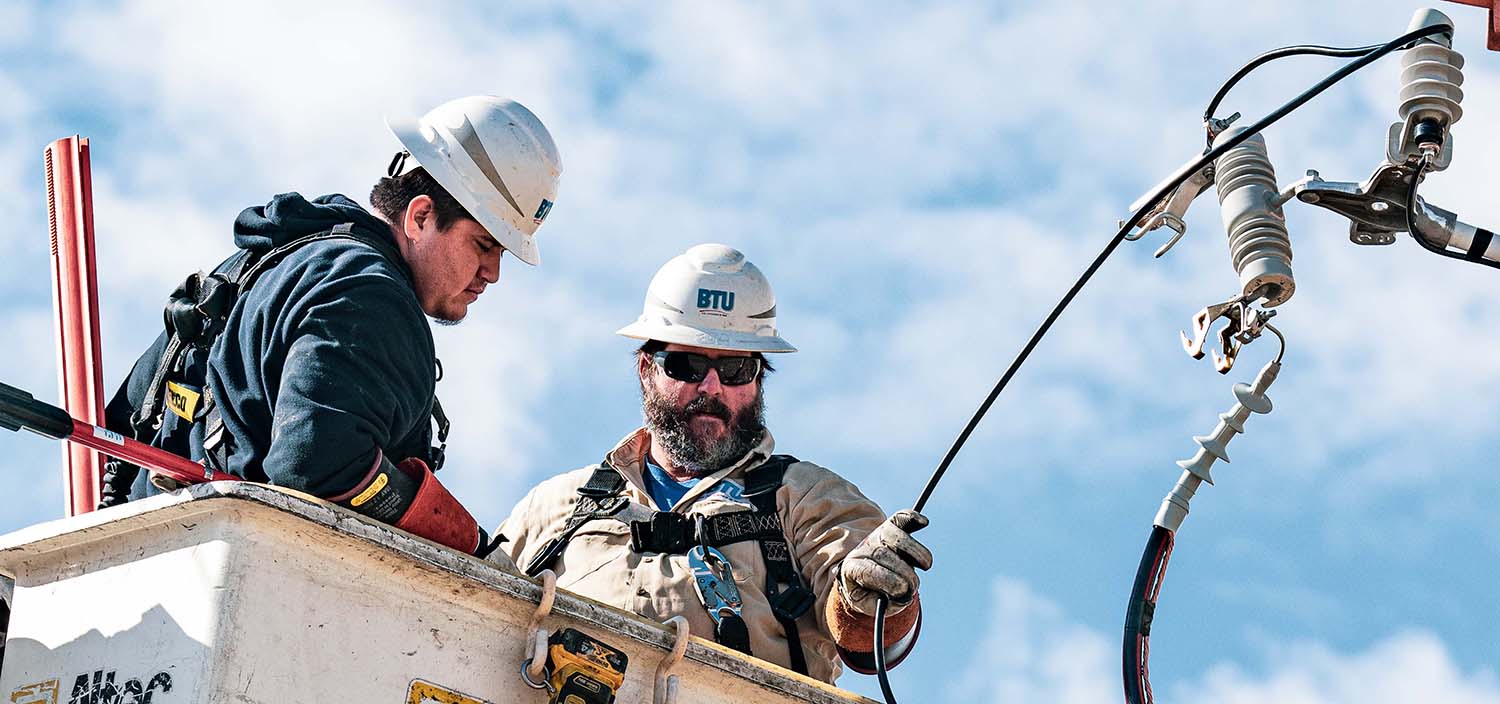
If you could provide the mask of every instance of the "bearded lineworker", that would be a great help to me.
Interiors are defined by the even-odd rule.
[[[342,194],[308,199],[291,192],[240,213],[233,231],[238,251],[211,274],[192,275],[173,295],[165,312],[166,330],[142,356],[106,410],[109,427],[241,478],[296,489],[465,552],[485,553],[489,541],[472,516],[432,473],[441,465],[448,423],[434,392],[441,370],[425,315],[443,324],[460,321],[487,287],[497,281],[503,252],[532,265],[540,263],[534,236],[555,200],[561,163],[551,135],[536,116],[517,102],[476,95],[444,103],[418,119],[387,122],[402,147],[370,194],[373,214]],[[106,468],[105,506],[172,488],[171,481],[114,459]],[[432,446],[433,420],[438,424],[438,447]]]
[[[702,244],[672,259],[651,280],[641,317],[618,334],[644,341],[635,356],[646,426],[630,433],[597,464],[547,480],[524,497],[498,532],[510,541],[499,548],[531,577],[552,568],[562,588],[658,620],[685,615],[695,635],[712,634],[722,644],[831,683],[840,673],[839,659],[860,673],[873,671],[873,615],[878,594],[893,600],[883,640],[890,664],[901,661],[918,635],[921,616],[916,568],[929,569],[932,554],[909,534],[928,523],[923,516],[906,510],[889,518],[851,483],[824,467],[774,452],[774,441],[763,423],[763,382],[771,367],[764,355],[796,351],[776,332],[775,301],[767,278],[739,252],[723,245]],[[721,587],[700,591],[695,575],[713,575]]]

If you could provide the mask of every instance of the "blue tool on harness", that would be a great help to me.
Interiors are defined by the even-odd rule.
[[[717,642],[748,654],[750,650],[748,629],[742,615],[743,601],[734,580],[730,562],[718,549],[698,544],[688,551],[686,557],[693,574],[696,591],[703,605],[715,622],[715,634]]]

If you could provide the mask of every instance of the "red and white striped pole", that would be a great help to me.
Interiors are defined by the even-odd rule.
[[[94,426],[104,426],[104,397],[92,207],[92,198],[88,139],[76,135],[52,142],[44,152],[51,243],[52,285],[59,366],[60,399],[67,414]],[[104,458],[97,452],[74,442],[63,447],[65,506],[67,516],[93,511],[99,503]]]

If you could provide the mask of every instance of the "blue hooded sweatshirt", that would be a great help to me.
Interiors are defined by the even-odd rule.
[[[350,490],[369,473],[378,450],[394,463],[409,457],[429,458],[436,361],[432,334],[414,291],[410,269],[398,256],[391,227],[342,195],[329,195],[308,201],[295,192],[276,196],[267,206],[244,209],[234,223],[235,245],[241,249],[264,252],[303,236],[327,231],[346,222],[363,235],[391,243],[389,254],[368,243],[346,238],[323,240],[299,247],[266,272],[239,299],[207,357],[205,385],[218,406],[230,444],[226,471],[252,481],[267,482],[327,498]],[[106,411],[110,429],[130,433],[130,413],[140,408],[168,337],[164,333],[140,359]],[[203,421],[190,428],[191,459],[202,459]],[[131,498],[157,493],[143,472],[134,481]],[[166,411],[163,424],[183,423],[170,411]]]

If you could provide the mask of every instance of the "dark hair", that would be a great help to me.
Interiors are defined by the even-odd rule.
[[[392,225],[399,226],[410,201],[419,196],[425,195],[430,197],[434,203],[435,223],[439,230],[445,230],[456,221],[463,219],[474,219],[424,168],[419,167],[396,178],[383,177],[375,185],[370,194],[370,203]]]
[[[664,350],[667,343],[657,340],[647,340],[637,348],[636,354],[645,356],[649,358],[657,352]],[[762,378],[768,374],[776,371],[768,358],[760,352],[753,352],[752,356],[760,359],[762,368],[761,373]]]

